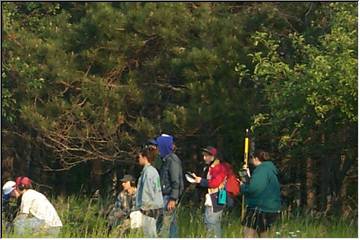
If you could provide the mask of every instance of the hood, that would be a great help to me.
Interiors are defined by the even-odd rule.
[[[173,152],[173,138],[171,135],[163,134],[157,138],[156,141],[157,142],[160,154],[160,155],[163,159],[165,157],[169,154]]]

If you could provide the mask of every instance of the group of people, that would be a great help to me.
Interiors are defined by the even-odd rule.
[[[142,228],[145,237],[178,237],[176,218],[176,209],[182,193],[184,189],[183,173],[182,162],[174,152],[175,147],[172,135],[163,134],[155,139],[151,140],[143,147],[138,155],[138,162],[143,168],[136,186],[135,179],[132,175],[125,175],[121,180],[123,189],[118,196],[115,205],[108,215],[109,229],[113,229],[116,225],[121,233],[133,226]],[[161,163],[157,164],[158,169],[154,167],[155,162],[160,159]],[[140,224],[132,223],[140,220]]]
[[[178,237],[176,219],[176,213],[184,188],[183,171],[182,162],[174,152],[173,136],[163,134],[157,138],[148,142],[138,155],[138,161],[143,168],[136,187],[135,178],[130,175],[126,175],[121,179],[123,190],[118,196],[115,205],[108,217],[111,230],[115,224],[122,231],[132,225],[132,213],[140,212],[142,217],[142,227],[145,237]],[[281,203],[280,196],[280,185],[277,179],[278,171],[271,161],[268,153],[262,150],[256,150],[248,162],[255,167],[248,182],[239,182],[242,194],[244,194],[247,208],[245,216],[242,222],[245,237],[266,237],[272,225],[279,215]],[[220,160],[216,148],[209,146],[202,149],[202,154],[205,165],[201,176],[192,173],[193,183],[205,190],[204,213],[204,222],[207,232],[207,237],[222,237],[221,222],[222,214],[227,205],[231,206],[233,202],[230,196],[225,197],[225,201],[221,200],[221,194],[226,194],[226,184],[229,170],[226,163]],[[161,165],[155,162],[160,159]]]
[[[138,163],[143,168],[136,185],[136,179],[127,173],[121,180],[122,190],[117,197],[115,204],[110,210],[108,216],[109,233],[115,228],[123,233],[129,229],[141,229],[145,237],[179,237],[176,218],[176,214],[184,189],[184,176],[182,162],[174,152],[175,148],[174,140],[171,135],[163,134],[144,145],[137,156]],[[248,162],[255,167],[248,182],[239,182],[241,192],[244,196],[247,208],[245,216],[242,222],[245,237],[266,237],[271,226],[278,217],[280,210],[280,187],[277,176],[278,172],[275,166],[270,160],[269,154],[262,150],[256,150]],[[191,172],[192,182],[205,190],[204,213],[204,221],[207,231],[207,237],[222,237],[221,222],[222,214],[231,197],[227,197],[226,186],[229,171],[226,164],[219,159],[217,149],[209,146],[202,149],[203,160],[206,166],[200,176]],[[62,225],[61,221],[52,205],[43,194],[31,189],[31,180],[26,177],[19,177],[16,182],[8,181],[3,187],[3,195],[21,198],[20,209],[16,218],[15,225],[25,220],[33,227],[40,229],[50,236],[57,236]]]
[[[7,181],[3,186],[3,204],[9,204],[10,199],[13,198],[18,200],[13,212],[8,211],[5,214],[5,221],[7,221],[7,232],[14,230],[17,236],[28,236],[36,233],[44,237],[56,237],[59,235],[62,225],[62,223],[54,207],[44,195],[36,190],[32,189],[32,180],[24,176],[20,176],[14,181]],[[3,208],[3,212],[7,210]]]

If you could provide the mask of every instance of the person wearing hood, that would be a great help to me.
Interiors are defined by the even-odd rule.
[[[277,175],[278,175],[278,171],[274,164],[269,160],[270,158],[268,153],[262,150],[256,150],[253,156],[250,160],[250,164],[254,165],[255,168],[250,179],[249,183],[241,183],[241,193],[243,193],[245,197],[245,201],[247,208],[242,224],[244,227],[244,236],[249,238],[262,237],[269,237],[268,234],[271,226],[278,217],[281,209],[280,186]]]
[[[156,140],[162,162],[160,170],[160,176],[162,188],[162,192],[164,201],[164,209],[163,216],[159,220],[157,227],[160,237],[168,237],[172,238],[177,237],[176,214],[175,210],[178,203],[181,195],[184,189],[183,174],[182,162],[179,158],[174,152],[174,148],[173,137],[166,134],[161,134]]]

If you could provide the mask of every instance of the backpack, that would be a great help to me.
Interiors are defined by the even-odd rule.
[[[234,198],[238,196],[240,193],[240,181],[238,177],[236,176],[230,163],[225,162],[223,164],[225,168],[227,173],[226,178],[226,183],[225,187],[227,192],[230,196]]]

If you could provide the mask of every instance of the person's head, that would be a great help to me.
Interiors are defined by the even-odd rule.
[[[21,177],[17,177],[15,183],[16,181],[16,190],[21,194],[22,194],[29,189],[33,188],[32,187],[32,180],[29,178],[25,176],[19,176]]]
[[[174,151],[174,143],[173,136],[166,134],[161,134],[156,140],[157,145],[160,153],[160,155],[162,158],[166,157],[166,156]]]
[[[147,147],[151,148],[152,152],[157,155],[159,154],[159,150],[157,140],[156,142],[156,138],[151,138],[153,139],[148,139],[146,143],[146,144],[143,145],[143,149],[145,147]]]
[[[250,164],[255,165],[253,166],[257,166],[263,162],[269,160],[270,158],[270,157],[269,153],[261,149],[257,149],[257,151],[256,149],[253,155],[250,159]]]
[[[206,164],[210,164],[211,162],[215,160],[217,153],[217,149],[215,147],[209,146],[207,147],[202,149],[203,160],[204,160]]]
[[[153,139],[148,139],[147,142],[146,146],[147,145],[152,148],[157,149],[158,148],[158,144],[155,138],[151,138]]]
[[[131,175],[124,175],[124,176],[120,181],[122,186],[125,191],[129,191],[131,188],[135,187],[135,178]]]
[[[16,189],[16,182],[12,181],[7,181],[3,186],[3,198],[4,200],[8,200],[12,197],[13,198],[17,198],[21,195],[20,194]]]
[[[156,155],[155,150],[148,146],[145,146],[140,152],[138,156],[138,160],[140,165],[143,166],[150,164],[154,161]]]

